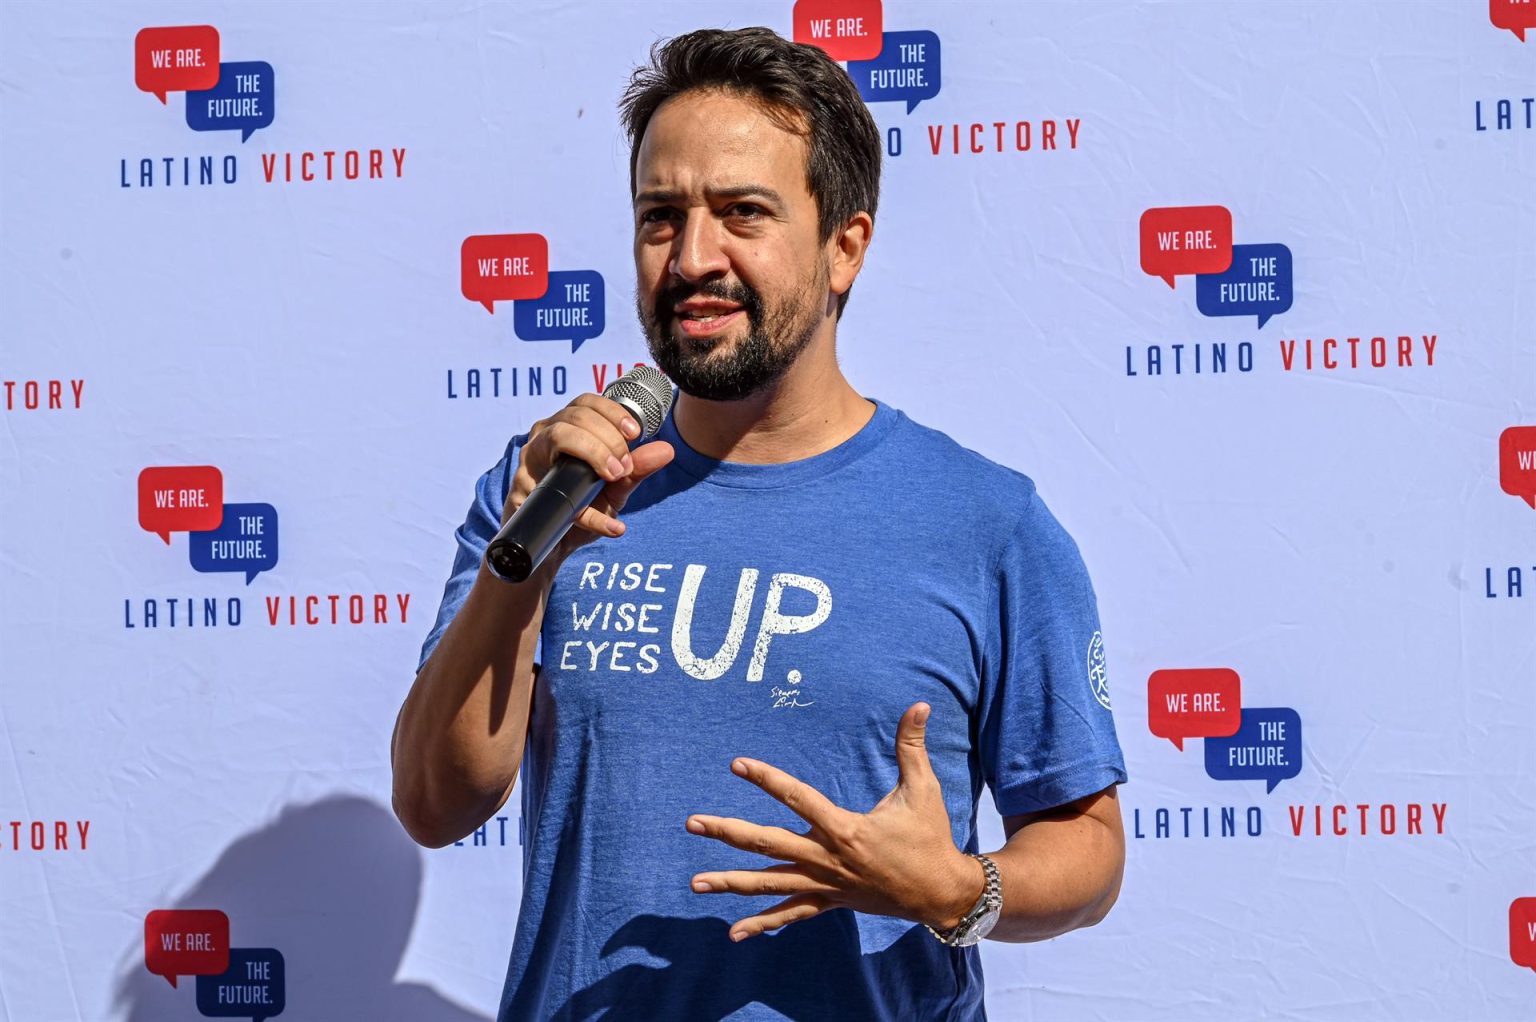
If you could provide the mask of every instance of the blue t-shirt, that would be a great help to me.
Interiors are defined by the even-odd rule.
[[[928,701],[927,748],[947,803],[956,847],[977,852],[975,813],[984,784],[1003,817],[1055,807],[1126,780],[1109,706],[1095,597],[1077,546],[1040,500],[1031,482],[880,402],[862,431],[829,452],[783,465],[716,462],[686,446],[669,419],[660,435],[676,448],[676,459],[635,491],[623,515],[628,532],[584,546],[559,569],[547,605],[523,764],[524,886],[500,1013],[502,1020],[575,1019],[973,1020],[985,1017],[979,949],[948,947],[911,921],[838,909],[732,944],[729,925],[778,903],[780,897],[694,893],[689,881],[696,872],[763,868],[774,861],[684,830],[690,813],[734,817],[804,833],[810,824],[728,767],[737,755],[768,762],[807,782],[844,809],[867,813],[896,785],[895,726],[914,701]],[[478,483],[437,621],[422,650],[423,664],[461,604],[499,522],[523,436]]]

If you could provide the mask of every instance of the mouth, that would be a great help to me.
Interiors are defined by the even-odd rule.
[[[698,314],[673,317],[677,322],[677,329],[683,330],[685,337],[703,338],[714,337],[734,326],[745,314],[744,310],[737,309],[732,312],[713,312],[707,315]]]
[[[729,308],[722,306],[709,305],[696,307],[679,307],[674,309],[674,318],[683,334],[691,338],[705,338],[715,336],[728,329],[744,316],[744,310],[738,307]]]

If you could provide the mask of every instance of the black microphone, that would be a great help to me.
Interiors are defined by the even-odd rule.
[[[525,581],[563,538],[580,515],[607,484],[587,462],[567,455],[561,455],[491,542],[484,558],[492,574],[507,582]],[[630,443],[632,447],[650,439],[658,432],[669,411],[674,396],[670,383],[662,373],[647,365],[637,365],[604,389],[603,396],[624,406],[640,426],[640,436]]]

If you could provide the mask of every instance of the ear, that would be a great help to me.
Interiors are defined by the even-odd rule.
[[[849,290],[862,267],[865,254],[872,238],[873,222],[868,212],[858,211],[827,241],[830,270],[829,286],[834,295],[840,296]]]

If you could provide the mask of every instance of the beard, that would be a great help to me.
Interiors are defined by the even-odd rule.
[[[679,284],[659,292],[650,311],[637,299],[637,313],[654,363],[684,394],[710,401],[739,401],[770,387],[783,376],[809,344],[820,321],[828,283],[828,269],[822,264],[813,281],[768,309],[757,290],[740,281],[728,282],[720,280]],[[740,306],[747,320],[748,334],[727,351],[727,338],[696,339],[679,334],[675,327],[674,305],[700,295],[725,300]]]

